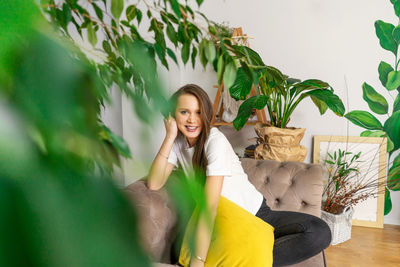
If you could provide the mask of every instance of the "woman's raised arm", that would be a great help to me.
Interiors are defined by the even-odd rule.
[[[168,162],[168,155],[169,157],[174,142],[177,136],[178,131],[175,119],[169,116],[169,118],[164,120],[166,131],[166,135],[162,144],[153,162],[148,175],[147,185],[149,189],[154,190],[158,190],[162,188],[166,182],[174,167],[174,165]]]

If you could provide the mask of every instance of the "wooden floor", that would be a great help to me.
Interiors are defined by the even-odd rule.
[[[390,225],[385,225],[384,229],[353,226],[351,239],[343,243],[334,246],[330,246],[326,251],[327,267],[400,267],[400,226]]]

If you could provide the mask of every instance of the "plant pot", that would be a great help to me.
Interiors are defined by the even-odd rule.
[[[304,136],[305,128],[279,128],[260,123],[256,123],[255,130],[261,141],[261,143],[256,147],[255,152],[255,159],[264,159],[282,161],[294,161],[303,162],[307,154],[307,150],[304,146],[300,145],[300,142]]]
[[[335,245],[346,241],[351,238],[352,216],[354,212],[353,208],[348,207],[340,214],[335,214],[329,213],[323,210],[321,214],[321,218],[327,223],[330,228],[332,236],[331,245]]]

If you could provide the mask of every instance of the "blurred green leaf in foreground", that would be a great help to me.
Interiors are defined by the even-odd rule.
[[[150,266],[149,260],[139,245],[135,215],[130,205],[113,183],[108,172],[98,171],[109,169],[113,162],[118,160],[104,140],[109,136],[109,143],[121,143],[116,136],[103,133],[107,131],[98,120],[100,98],[105,89],[96,72],[89,62],[72,56],[65,40],[61,43],[51,32],[51,28],[31,0],[14,0],[0,2],[0,227],[1,231],[0,248],[0,266]],[[130,156],[129,149],[120,144],[126,156]]]

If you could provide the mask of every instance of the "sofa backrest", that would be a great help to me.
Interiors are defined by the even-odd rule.
[[[281,162],[270,160],[256,160],[248,158],[241,159],[244,170],[247,174],[250,181],[265,197],[268,205],[271,209],[276,210],[296,211],[305,213],[320,217],[321,211],[321,203],[323,187],[322,180],[322,169],[320,165],[314,164],[308,164],[300,162]]]
[[[138,220],[138,227],[140,238],[144,249],[153,260],[163,262],[169,262],[171,246],[172,242],[176,235],[174,231],[177,221],[177,216],[165,189],[155,191],[148,189],[145,181],[142,179],[127,186],[124,191],[135,210]]]

